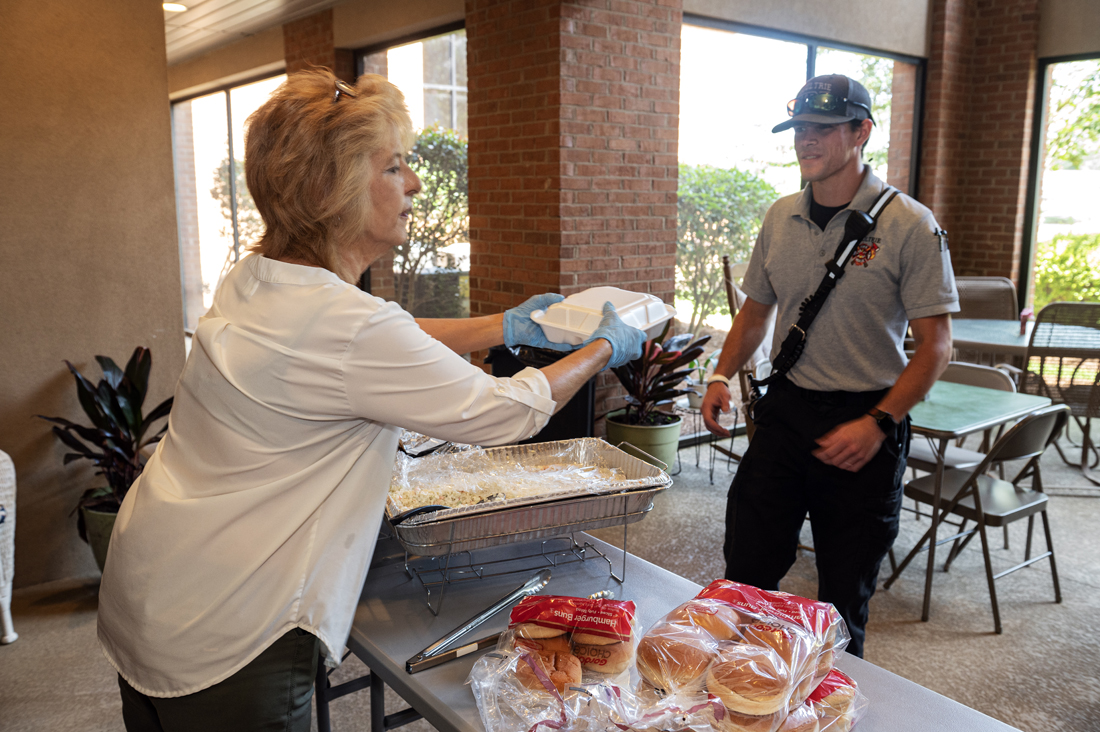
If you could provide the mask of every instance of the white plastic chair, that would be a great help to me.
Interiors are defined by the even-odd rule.
[[[4,633],[0,637],[0,644],[10,644],[18,638],[18,634],[14,631],[10,609],[14,563],[14,542],[16,485],[14,464],[7,454],[0,450],[0,624]]]

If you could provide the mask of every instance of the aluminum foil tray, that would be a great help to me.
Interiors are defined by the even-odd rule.
[[[493,448],[482,451],[487,460],[511,464],[518,461],[535,465],[552,464],[556,461],[621,469],[627,479],[602,494],[583,489],[572,493],[557,493],[543,498],[526,497],[434,511],[413,516],[394,525],[395,537],[410,554],[436,556],[500,545],[557,537],[575,532],[631,523],[640,520],[652,507],[653,496],[671,484],[671,479],[664,471],[594,437],[570,440]],[[387,517],[394,517],[394,505],[387,506]]]

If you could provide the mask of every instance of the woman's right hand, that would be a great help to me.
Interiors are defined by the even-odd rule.
[[[619,317],[612,303],[607,301],[603,307],[603,316],[599,325],[592,335],[582,345],[587,345],[600,337],[606,340],[612,345],[612,356],[605,368],[615,368],[621,366],[641,356],[645,337],[644,331],[624,323]]]

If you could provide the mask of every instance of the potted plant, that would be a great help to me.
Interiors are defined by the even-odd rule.
[[[704,359],[696,359],[688,365],[693,371],[686,380],[690,390],[688,394],[688,401],[690,408],[700,409],[705,391],[706,379],[712,363],[716,361],[719,355],[718,351],[714,351]]]
[[[66,359],[66,365],[75,378],[79,402],[93,426],[84,426],[59,417],[38,417],[55,424],[52,430],[61,442],[72,450],[63,457],[65,464],[81,459],[91,460],[108,485],[86,489],[73,511],[78,511],[78,531],[81,539],[90,544],[101,572],[104,565],[111,531],[121,503],[130,487],[143,470],[146,458],[142,451],[159,441],[167,429],[167,422],[155,433],[150,432],[153,423],[168,416],[173,399],[167,399],[143,416],[142,408],[147,392],[152,360],[150,350],[138,346],[123,371],[107,356],[95,356],[104,376],[95,387]]]
[[[692,341],[693,334],[682,334],[665,339],[672,321],[668,322],[659,336],[644,343],[641,357],[612,370],[627,392],[625,409],[609,414],[606,423],[608,440],[613,444],[627,443],[650,455],[660,462],[655,462],[642,454],[642,459],[669,467],[674,463],[680,435],[681,417],[659,409],[691,391],[680,386],[692,372],[690,363],[698,359],[709,336]]]

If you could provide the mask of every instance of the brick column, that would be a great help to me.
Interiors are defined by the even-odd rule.
[[[334,47],[333,12],[330,8],[309,16],[284,24],[284,53],[287,74],[315,67],[324,67],[334,71],[337,77],[352,83],[357,76],[354,66],[354,53],[349,49],[338,49]]]
[[[652,293],[671,303],[674,295],[680,30],[683,9],[679,0],[610,0],[580,3],[561,0],[467,0],[470,162],[471,315],[497,313],[536,293],[555,291],[567,294],[603,284]],[[604,376],[597,397],[597,415],[609,408],[614,379]]]
[[[903,192],[911,194],[909,190],[911,168],[913,164],[912,155],[917,65],[895,60],[893,65],[891,93],[892,97],[890,115],[890,136],[888,152],[888,176],[887,183],[894,186]]]
[[[923,159],[921,196],[950,234],[955,274],[1006,276],[1018,282],[1022,244],[1033,102],[1037,87],[1036,66],[1039,14],[1037,0],[934,0]]]

